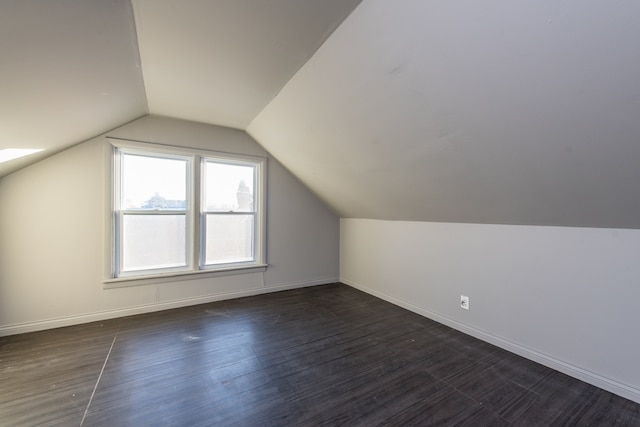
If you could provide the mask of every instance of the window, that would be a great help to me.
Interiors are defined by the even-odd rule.
[[[254,205],[254,191],[256,179],[256,165],[246,162],[229,162],[222,160],[204,159],[203,175],[204,199],[203,215],[204,241],[201,264],[207,266],[228,263],[247,262],[253,260],[255,251],[253,233],[256,211]]]
[[[114,143],[113,216],[113,259],[112,278],[133,278],[169,274],[186,274],[208,271],[248,268],[264,266],[264,189],[265,159],[193,150],[173,150],[166,147],[143,144],[121,145]]]
[[[189,196],[189,178],[192,160],[188,157],[162,155],[157,153],[145,154],[118,150],[119,170],[119,184],[117,188],[116,229],[118,275],[124,275],[135,272],[186,268],[189,264],[187,249],[189,241],[190,213],[192,202]]]

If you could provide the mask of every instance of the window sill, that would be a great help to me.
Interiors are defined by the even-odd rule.
[[[113,278],[103,280],[103,289],[112,289],[137,286],[163,283],[190,280],[244,274],[265,272],[268,266],[267,264],[257,264],[257,265],[237,267],[224,268],[212,270],[186,271],[150,275]]]

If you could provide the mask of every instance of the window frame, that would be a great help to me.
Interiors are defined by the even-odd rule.
[[[119,283],[137,282],[125,285],[149,283],[144,279],[185,278],[207,276],[229,275],[266,270],[266,180],[267,158],[261,157],[134,141],[107,138],[110,150],[109,184],[110,188],[110,210],[109,221],[110,243],[109,247],[110,265],[107,277],[103,282],[110,287],[120,287]],[[147,214],[119,208],[120,198],[122,191],[122,176],[121,163],[123,154],[129,154],[152,157],[187,160],[186,206],[184,211],[186,222],[185,251],[186,261],[185,266],[127,271],[121,271],[122,261],[122,217],[127,214]],[[254,259],[250,261],[225,263],[205,265],[205,222],[207,213],[203,208],[205,193],[205,174],[203,169],[207,160],[222,163],[254,166],[255,170],[253,195],[254,199],[253,249]],[[166,215],[174,212],[165,210],[148,214],[155,215]]]

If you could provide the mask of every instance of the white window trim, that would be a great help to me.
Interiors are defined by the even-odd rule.
[[[130,286],[239,274],[265,271],[267,267],[266,260],[266,178],[267,158],[260,157],[144,142],[108,137],[109,164],[107,181],[109,200],[108,230],[109,236],[108,240],[106,277],[103,281],[105,289]],[[179,158],[192,157],[188,189],[192,202],[187,210],[187,267],[182,267],[121,273],[117,275],[117,253],[115,233],[116,198],[119,191],[115,186],[117,169],[116,152],[117,148],[133,153],[138,152],[142,155],[151,155],[158,154],[165,155],[169,158]],[[200,204],[202,181],[201,166],[206,159],[219,160],[224,162],[256,165],[257,169],[258,182],[254,191],[256,202],[256,226],[254,236],[255,260],[251,262],[235,263],[202,266],[202,247],[200,226],[203,215]]]
[[[236,267],[191,271],[187,271],[159,274],[155,274],[107,279],[103,280],[103,289],[111,289],[172,282],[188,280],[202,279],[251,273],[261,273],[267,270],[268,264],[258,264],[250,266]]]

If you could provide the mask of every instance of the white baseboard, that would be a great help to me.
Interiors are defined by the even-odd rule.
[[[405,301],[354,282],[344,278],[340,278],[340,282],[374,296],[423,316],[484,341],[565,374],[640,404],[640,390],[631,386],[616,381],[542,353],[507,339],[492,334],[488,332],[446,317],[438,313],[430,311]]]
[[[206,303],[268,293],[339,282],[337,277],[273,285],[239,291],[220,293],[144,305],[119,309],[84,314],[24,323],[0,326],[0,337],[5,336],[38,331],[122,317]]]

